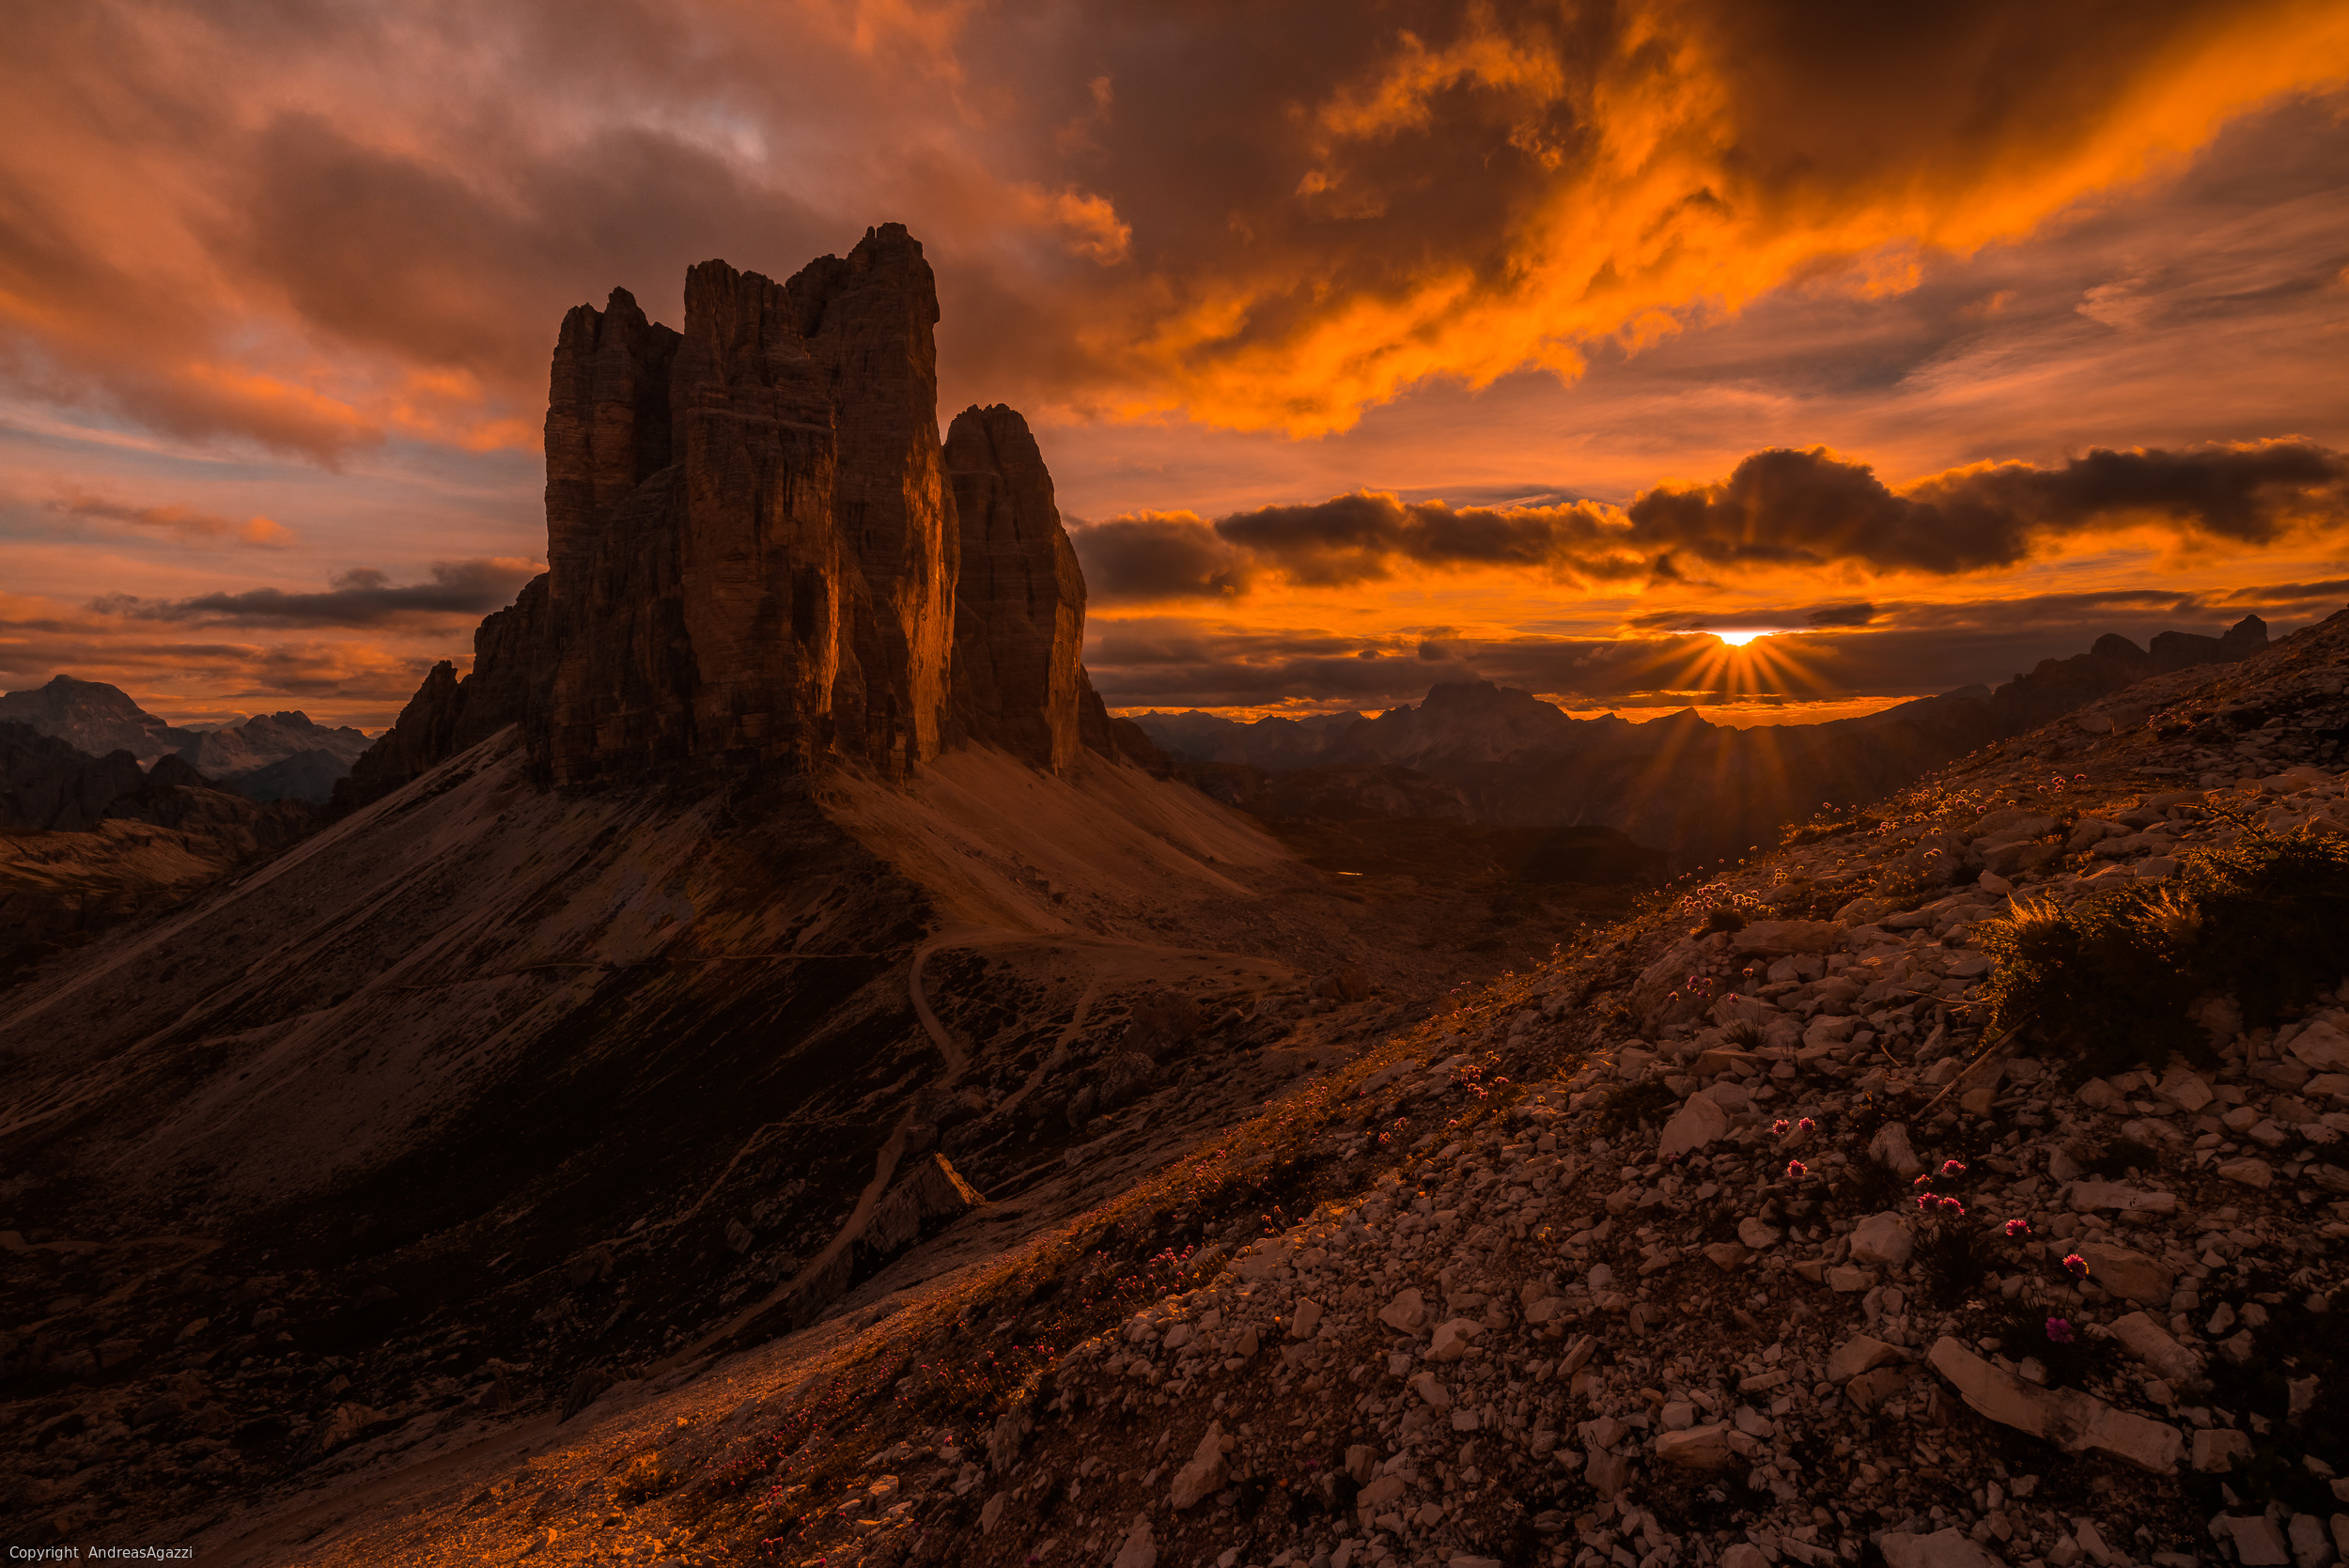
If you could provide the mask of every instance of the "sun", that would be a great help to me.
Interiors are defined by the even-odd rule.
[[[1774,635],[1771,630],[1715,631],[1711,633],[1721,643],[1732,647],[1743,647],[1759,638]]]

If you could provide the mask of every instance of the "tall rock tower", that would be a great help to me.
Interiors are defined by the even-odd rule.
[[[952,424],[944,449],[960,535],[961,572],[957,596],[954,673],[957,715],[971,737],[1001,746],[1035,767],[1066,775],[1079,751],[1085,586],[1078,560],[1057,513],[1051,478],[1026,422],[1015,410],[999,405],[965,410]]]
[[[808,761],[828,749],[899,772],[938,751],[947,701],[957,547],[935,420],[935,285],[920,247],[899,225],[873,229],[847,258],[822,257],[784,284],[711,260],[689,272],[683,334],[648,322],[624,289],[602,311],[578,306],[566,318],[554,356],[547,429],[549,564],[541,711],[531,714],[533,760],[551,783],[577,784],[693,757],[742,763]]]
[[[336,799],[348,808],[382,797],[511,722],[522,724],[537,778],[562,786],[701,772],[810,768],[837,758],[901,777],[959,737],[1001,747],[1037,768],[1066,774],[1083,748],[1147,765],[1156,751],[1112,723],[1080,663],[1086,591],[1039,448],[1021,415],[1003,406],[966,410],[941,446],[936,423],[935,283],[920,246],[900,225],[882,225],[844,257],[819,257],[784,284],[711,260],[688,272],[682,333],[648,320],[627,289],[568,313],[553,354],[546,439],[549,571],[480,626],[471,675],[437,666],[390,732],[360,759]]]

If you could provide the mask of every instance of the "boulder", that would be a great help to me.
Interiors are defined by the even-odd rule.
[[[1407,1289],[1398,1293],[1378,1313],[1379,1320],[1397,1332],[1407,1333],[1415,1332],[1425,1320],[1426,1311],[1421,1293],[1415,1289]]]
[[[2142,1311],[2125,1315],[2112,1325],[2113,1334],[2131,1355],[2164,1379],[2174,1384],[2189,1382],[2201,1376],[2203,1371],[2201,1360]]]
[[[1112,1560],[1112,1568],[1157,1568],[1158,1549],[1151,1525],[1146,1515],[1138,1514]]]
[[[2175,1194],[2165,1191],[2148,1191],[2115,1183],[2093,1180],[2081,1180],[2073,1183],[2070,1199],[2075,1211],[2084,1213],[2106,1209],[2124,1213],[2170,1214],[2178,1209]]]
[[[2247,1516],[2222,1515],[2212,1523],[2213,1533],[2232,1543],[2240,1568],[2289,1568],[2293,1560],[2284,1531],[2263,1514]]]
[[[1830,1355],[1826,1364],[1826,1374],[1828,1380],[1840,1384],[1875,1368],[1901,1359],[1899,1348],[1865,1334],[1853,1336]]]
[[[1454,1318],[1438,1327],[1433,1335],[1426,1355],[1428,1359],[1439,1362],[1456,1361],[1466,1356],[1473,1338],[1483,1331],[1483,1326],[1475,1321],[1464,1318]]]
[[[2311,1071],[2318,1073],[2349,1073],[2349,1035],[2330,1021],[2319,1018],[2304,1025],[2293,1037],[2286,1049]]]
[[[1913,1178],[1923,1172],[1922,1162],[1912,1149],[1906,1124],[1889,1123],[1877,1129],[1868,1147],[1869,1157],[1903,1178]]]
[[[1886,1212],[1869,1216],[1859,1222],[1851,1235],[1850,1257],[1856,1264],[1897,1267],[1906,1265],[1914,1251],[1914,1238],[1902,1216],[1896,1213]]]
[[[1177,1511],[1187,1509],[1224,1486],[1228,1473],[1224,1456],[1228,1441],[1219,1421],[1210,1421],[1190,1460],[1179,1468],[1173,1479],[1170,1503]]]
[[[2111,1294],[2143,1307],[2163,1304],[2170,1300],[2175,1274],[2159,1261],[2126,1247],[2097,1241],[2077,1242],[2076,1251],[2090,1264],[2090,1279]]]
[[[2155,1474],[2174,1475],[2185,1447],[2181,1434],[2173,1427],[2119,1410],[2080,1390],[2042,1389],[1975,1355],[1955,1339],[1944,1335],[1934,1344],[1927,1360],[1974,1410],[1987,1418],[2046,1440],[2067,1452],[2096,1452]]]
[[[1700,1094],[1691,1096],[1667,1122],[1661,1134],[1657,1157],[1666,1160],[1706,1147],[1731,1130],[1731,1116],[1710,1096]]]
[[[2252,1457],[2253,1446],[2248,1434],[2234,1429],[2214,1428],[2197,1430],[2192,1436],[2192,1467],[2198,1473],[2229,1473]]]
[[[1878,1543],[1888,1568],[2003,1568],[2001,1561],[1957,1527],[1951,1527],[1928,1535],[1890,1530],[1883,1534]]]
[[[1719,1423],[1660,1434],[1655,1441],[1653,1451],[1658,1462],[1680,1469],[1711,1470],[1725,1468],[1735,1463],[1738,1455],[1731,1444],[1729,1428]]]

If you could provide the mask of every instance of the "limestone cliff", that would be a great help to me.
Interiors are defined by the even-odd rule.
[[[968,409],[955,419],[944,448],[960,536],[961,573],[956,598],[954,676],[957,716],[971,737],[1001,746],[1036,767],[1066,774],[1080,749],[1081,663],[1085,589],[1081,568],[1057,513],[1050,476],[1023,417],[1001,405]]]
[[[473,675],[441,665],[336,797],[346,809],[381,797],[509,723],[522,724],[533,773],[542,784],[574,785],[669,772],[791,771],[842,759],[899,778],[960,736],[1005,748],[1037,768],[1066,773],[1084,745],[1112,758],[1155,759],[1140,732],[1120,733],[1090,693],[1080,661],[1084,587],[1037,443],[1019,413],[1002,406],[965,411],[945,447],[936,428],[935,284],[920,245],[898,225],[871,229],[847,257],[819,257],[784,284],[711,260],[689,271],[682,333],[649,320],[627,289],[568,313],[553,354],[546,427],[548,572],[480,629]]]

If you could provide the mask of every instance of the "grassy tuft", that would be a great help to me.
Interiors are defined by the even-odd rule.
[[[2235,845],[2186,854],[2178,875],[2160,884],[2131,886],[2064,908],[2047,902],[2018,906],[2008,918],[1981,925],[1978,939],[1997,965],[1983,992],[1992,1035],[2030,1024],[2071,1048],[2086,1072],[2102,1074],[2141,1062],[2157,1066],[2172,1052],[2207,1065],[2214,1056],[2202,1030],[2187,1017],[2190,1006],[2205,996],[2233,996],[2248,1028],[2264,1026],[2341,977],[2341,933],[2349,918],[2349,843],[2302,828],[2281,834],[2244,820]]]

